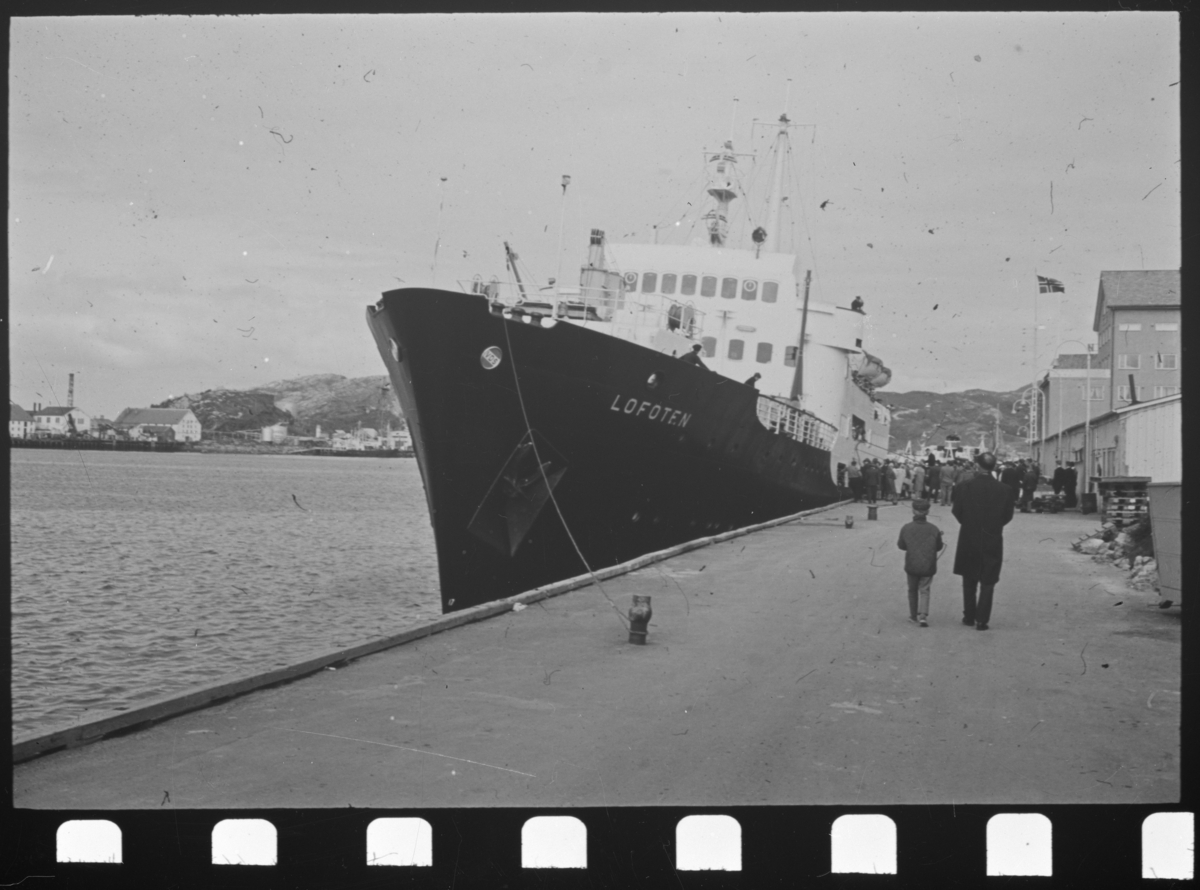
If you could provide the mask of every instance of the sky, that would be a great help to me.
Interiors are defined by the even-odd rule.
[[[815,298],[844,305],[861,294],[869,314],[868,349],[894,371],[888,391],[1012,390],[1031,382],[1055,355],[1094,341],[1092,321],[1100,271],[1180,267],[1179,23],[1175,13],[1094,13],[563,14],[28,18],[11,21],[9,87],[9,397],[19,404],[65,404],[68,374],[75,372],[75,405],[97,416],[219,386],[241,389],[308,374],[378,375],[385,372],[365,323],[365,308],[391,288],[505,276],[504,240],[537,279],[576,280],[592,227],[614,240],[649,240],[702,190],[703,151],[731,137],[740,152],[762,140],[752,121],[795,121],[792,221]],[[1061,280],[1066,293],[1036,296],[1036,274]]]

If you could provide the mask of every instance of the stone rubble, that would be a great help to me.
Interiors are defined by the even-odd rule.
[[[1091,557],[1095,562],[1112,563],[1115,567],[1129,569],[1128,583],[1135,590],[1159,590],[1157,563],[1154,557],[1149,555],[1129,555],[1129,551],[1135,543],[1129,534],[1115,522],[1105,522],[1098,530],[1072,544],[1072,549]]]

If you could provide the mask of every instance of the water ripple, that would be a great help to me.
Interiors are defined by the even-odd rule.
[[[11,451],[13,735],[58,729],[89,717],[91,711],[130,706],[146,698],[185,691],[224,676],[262,671],[397,632],[440,613],[435,552],[419,476],[414,461],[226,455]],[[306,506],[297,511],[292,495]]]

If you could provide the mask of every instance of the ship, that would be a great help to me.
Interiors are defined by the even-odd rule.
[[[459,282],[458,288],[408,287],[389,291],[367,309],[367,322],[407,419],[436,543],[443,612],[453,612],[589,573],[678,544],[835,503],[843,497],[838,478],[852,460],[888,456],[890,414],[875,392],[890,379],[890,370],[863,348],[867,316],[860,298],[843,307],[813,297],[811,269],[783,246],[780,232],[787,196],[780,193],[794,126],[784,113],[760,141],[768,145],[764,162],[772,171],[762,214],[734,214],[751,203],[731,138],[705,155],[707,210],[692,223],[690,243],[615,243],[593,228],[577,287],[540,288],[520,277],[514,251],[504,243],[512,280]],[[735,247],[732,229],[750,235]]]

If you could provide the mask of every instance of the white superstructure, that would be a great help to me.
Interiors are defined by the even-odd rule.
[[[809,413],[835,427],[834,464],[855,458],[887,456],[890,412],[872,396],[875,388],[887,384],[891,372],[863,349],[866,317],[860,309],[812,299],[811,274],[797,254],[778,251],[780,210],[787,198],[779,193],[782,167],[789,152],[789,121],[784,114],[778,123],[772,150],[771,190],[763,217],[768,228],[755,227],[749,248],[727,244],[731,203],[742,194],[736,168],[738,157],[730,140],[719,151],[708,153],[710,208],[703,216],[702,238],[691,244],[609,243],[601,230],[592,230],[587,263],[582,269],[579,289],[522,287],[519,300],[527,310],[561,321],[584,326],[681,358],[699,342],[705,367],[742,383],[758,373],[757,390]],[[477,281],[472,289],[496,299],[515,296],[509,289]]]

